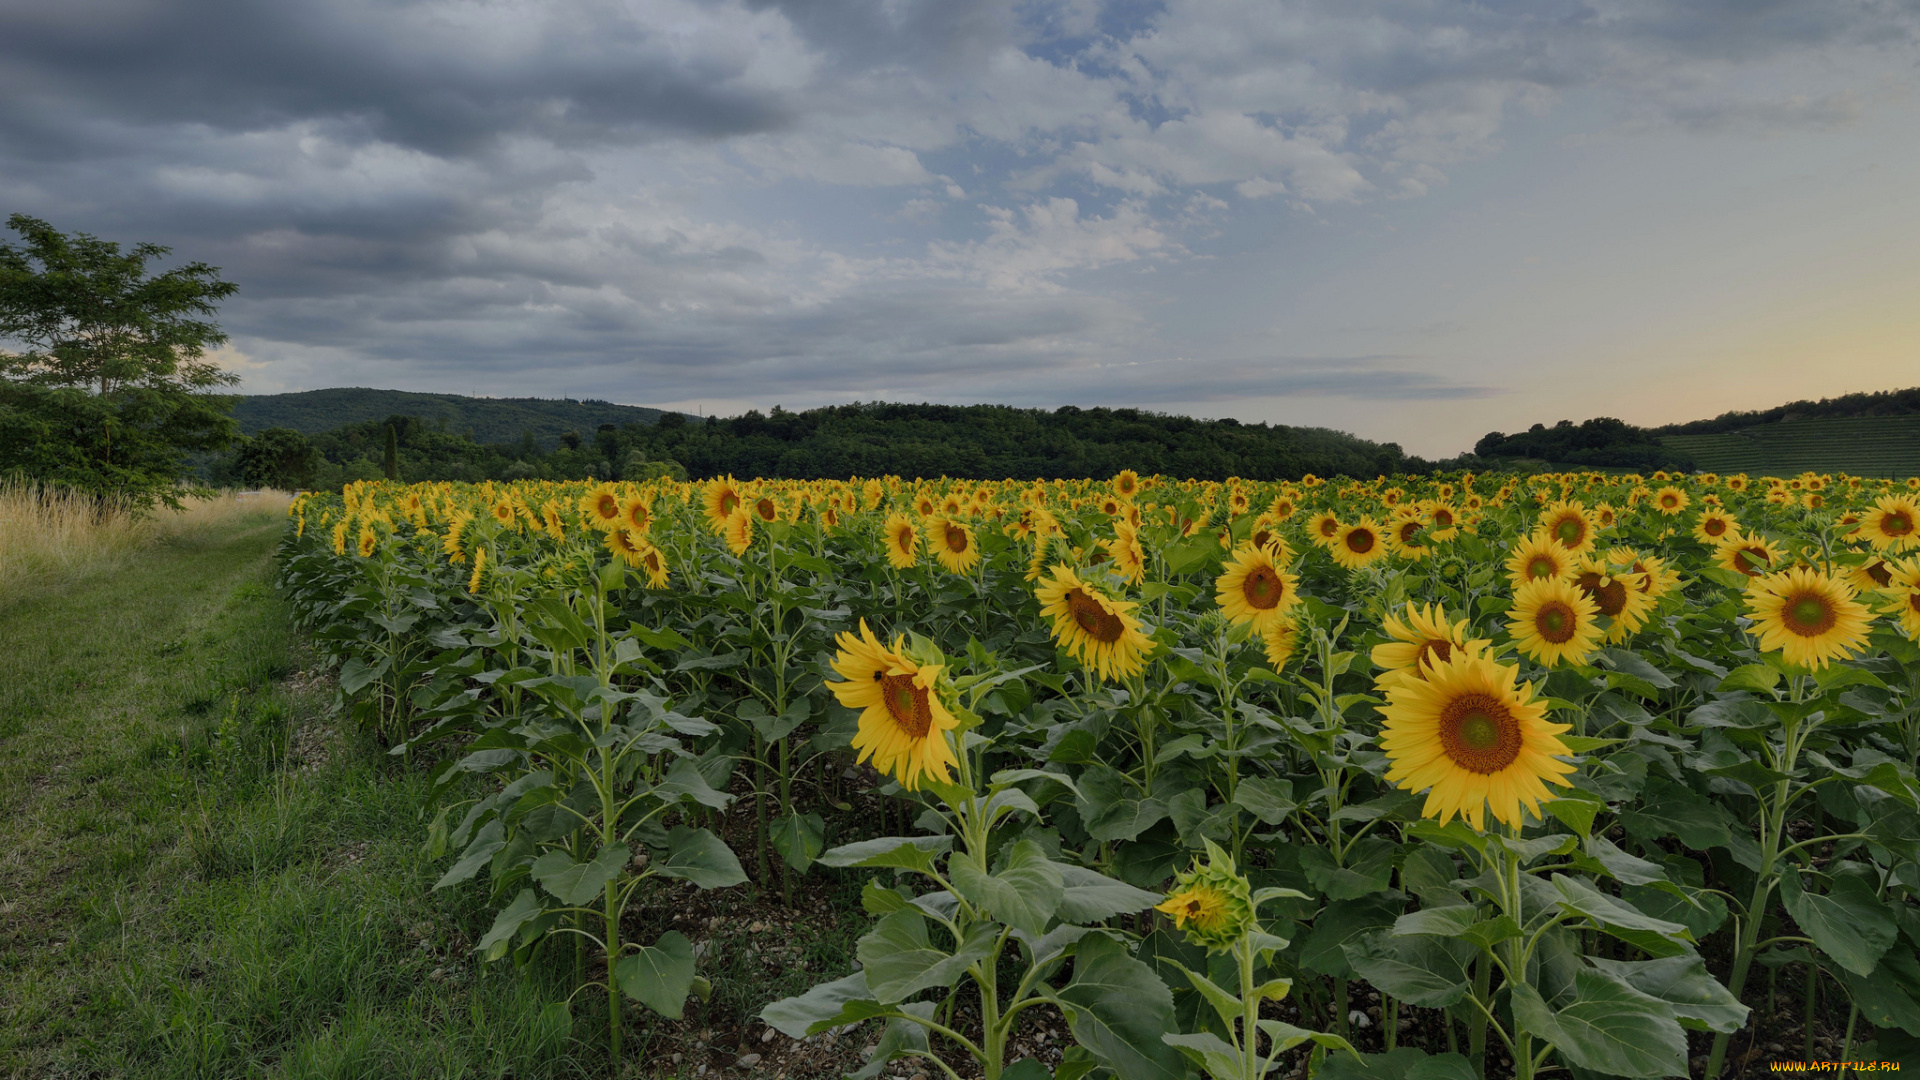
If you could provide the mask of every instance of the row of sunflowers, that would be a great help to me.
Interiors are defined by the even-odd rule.
[[[683,934],[633,941],[626,916],[642,889],[754,887],[786,896],[816,866],[866,874],[858,971],[765,1007],[764,1022],[795,1038],[878,1022],[866,1078],[904,1057],[947,1077],[1256,1078],[1287,1062],[1327,1076],[1715,1076],[1754,1059],[1753,973],[1795,971],[1846,996],[1846,1052],[1896,1060],[1920,1039],[1920,707],[1920,480],[1553,474],[1205,483],[1123,473],[1109,481],[902,480],[356,485],[294,503],[282,579],[309,629],[340,661],[343,702],[403,759],[432,761],[442,798],[427,850],[450,863],[439,887],[486,888],[498,915],[476,947],[487,961],[572,947],[578,980],[604,987],[610,1052],[619,1058],[629,999],[670,1018],[709,987]],[[1023,1011],[1057,1009],[1074,1042],[1053,1060],[1007,1059]],[[871,765],[888,814],[850,814],[849,758]],[[1386,1054],[1357,1052],[1355,1024],[1377,1023]],[[1444,1032],[1411,1046],[1400,1031]]]

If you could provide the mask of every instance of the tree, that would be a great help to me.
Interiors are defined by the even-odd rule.
[[[235,454],[235,466],[242,480],[250,486],[292,489],[311,486],[314,471],[318,463],[318,455],[309,440],[299,432],[285,428],[267,428],[250,439],[244,439]]]
[[[212,320],[216,302],[233,294],[238,286],[218,279],[218,268],[197,262],[148,278],[145,265],[171,249],[145,242],[122,254],[119,245],[82,233],[64,235],[42,220],[15,213],[6,224],[23,238],[23,246],[0,242],[0,339],[25,345],[25,352],[0,351],[0,470],[18,470],[35,480],[148,506],[158,499],[177,505],[173,486],[184,474],[186,453],[224,449],[236,435],[231,398],[212,391],[239,381],[204,357],[207,349],[228,339]]]
[[[389,423],[385,429],[385,440],[383,458],[383,470],[384,478],[391,481],[399,480],[398,453],[398,440],[397,433],[393,424]]]

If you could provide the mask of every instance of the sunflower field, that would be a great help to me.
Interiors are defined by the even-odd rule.
[[[868,918],[853,971],[766,1006],[763,1022],[796,1040],[873,1025],[865,1079],[903,1058],[930,1077],[1254,1080],[1270,1072],[1351,1080],[1725,1076],[1759,1061],[1754,1008],[1776,1015],[1781,981],[1804,987],[1809,1057],[1818,994],[1847,1017],[1839,1056],[1897,1062],[1920,1043],[1920,647],[1920,480],[1551,474],[1205,483],[1123,473],[1109,481],[900,480],[355,485],[295,501],[280,574],[308,629],[340,666],[341,705],[391,747],[396,764],[436,774],[425,856],[446,866],[438,887],[484,892],[495,918],[475,948],[485,962],[567,958],[616,1062],[634,1029],[713,992],[695,944],[679,930],[639,933],[631,909],[655,890],[748,887],[777,904],[820,868],[859,875]],[[1011,1034],[1034,1009],[1061,1018],[1072,1037],[1045,1056],[1014,1056]]]

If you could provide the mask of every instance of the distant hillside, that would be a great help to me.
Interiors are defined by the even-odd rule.
[[[1906,416],[1920,415],[1920,387],[1900,390],[1851,394],[1811,401],[1797,401],[1763,411],[1728,412],[1709,420],[1696,421],[1650,429],[1648,433],[1656,437],[1713,434],[1796,420]]]
[[[1847,473],[1864,477],[1903,478],[1920,475],[1920,416],[1835,417],[1777,421],[1714,433],[1665,435],[1660,443],[1692,458],[1699,470],[1756,475],[1791,476],[1807,471]]]
[[[1710,472],[1786,476],[1806,471],[1844,472],[1859,476],[1903,478],[1920,474],[1920,387],[1794,402],[1767,410],[1725,413],[1713,419],[1644,429],[1609,418],[1599,418],[1576,425],[1565,419],[1553,427],[1536,424],[1529,431],[1512,435],[1493,431],[1476,445],[1476,454],[1504,463],[1535,462],[1558,468],[1606,468],[1648,471],[1657,468],[1693,468]]]
[[[1206,420],[1128,409],[1062,407],[1052,411],[995,405],[858,403],[796,412],[777,409],[699,423],[671,421],[638,431],[635,445],[649,460],[675,460],[696,477],[725,474],[806,479],[882,475],[1000,479],[1109,477],[1124,469],[1200,479],[1295,479],[1307,473],[1361,477],[1428,470],[1432,464],[1404,454],[1399,445],[1376,443],[1328,429]]]
[[[336,388],[293,393],[240,396],[233,413],[243,433],[250,435],[271,427],[289,428],[310,435],[393,416],[415,416],[457,435],[471,430],[473,439],[480,444],[517,442],[528,432],[543,450],[557,446],[563,433],[572,431],[590,439],[601,424],[653,424],[662,414],[662,410],[591,400],[521,398],[479,398],[450,394],[421,393],[361,388]]]

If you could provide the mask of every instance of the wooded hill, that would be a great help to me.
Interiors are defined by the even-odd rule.
[[[239,396],[233,414],[243,434],[252,435],[268,428],[286,428],[311,436],[349,425],[401,416],[415,417],[445,432],[468,435],[479,444],[518,443],[529,432],[538,448],[550,451],[560,444],[560,436],[567,431],[593,433],[601,424],[654,423],[663,410],[592,400],[521,398],[475,398],[460,395],[360,388],[334,388],[292,393]]]
[[[1784,476],[1806,471],[1843,472],[1861,476],[1902,478],[1920,474],[1920,387],[1794,402],[1762,411],[1728,412],[1711,419],[1643,429],[1612,418],[1597,418],[1578,424],[1564,420],[1551,427],[1539,424],[1516,434],[1490,433],[1475,445],[1475,454],[1504,464],[1530,462],[1561,468],[1682,469]]]
[[[885,475],[1003,479],[1108,477],[1124,469],[1204,479],[1292,479],[1307,474],[1362,477],[1429,470],[1434,464],[1405,454],[1397,444],[1380,444],[1328,429],[1196,419],[1128,409],[1062,407],[1051,411],[995,405],[952,406],[870,403],[699,420],[677,413],[600,403],[481,400],[447,395],[397,395],[437,406],[438,416],[398,413],[325,425],[316,412],[331,392],[363,409],[383,392],[354,390],[243,398],[244,427],[253,433],[302,421],[301,437],[275,433],[270,472],[287,471],[286,482],[318,487],[385,474],[386,429],[394,429],[394,473],[401,480],[624,479],[643,474],[811,479]],[[245,444],[204,470],[209,479],[248,480],[249,448]],[[509,428],[515,415],[499,407],[526,405],[522,427]],[[548,406],[543,427],[534,427],[534,406]],[[288,398],[299,398],[302,412],[280,406]],[[258,438],[250,459],[259,460],[266,443]],[[273,482],[263,472],[247,482]]]

